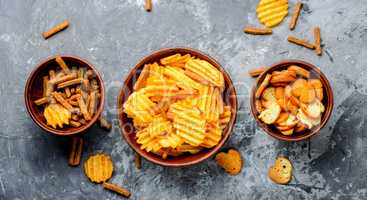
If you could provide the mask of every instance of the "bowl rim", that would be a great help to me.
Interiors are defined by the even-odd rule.
[[[224,145],[228,140],[231,134],[232,134],[233,128],[236,122],[237,116],[238,103],[237,98],[237,94],[232,80],[221,64],[213,58],[206,54],[198,50],[192,48],[184,47],[173,47],[169,48],[162,48],[154,51],[150,53],[142,58],[131,68],[126,76],[125,76],[123,84],[118,96],[117,103],[119,125],[121,134],[130,147],[141,156],[147,160],[155,164],[166,167],[181,167],[190,166],[201,162],[209,158],[219,151]],[[172,163],[164,162],[164,160],[160,160],[156,159],[152,156],[146,156],[141,149],[136,147],[130,140],[128,134],[123,127],[124,123],[121,116],[122,116],[123,112],[122,113],[123,98],[125,98],[124,88],[128,83],[129,77],[132,76],[132,73],[137,71],[147,63],[150,58],[166,52],[179,53],[179,51],[183,51],[194,52],[201,55],[206,60],[214,63],[218,66],[220,71],[228,78],[228,83],[232,91],[233,89],[234,99],[232,107],[231,119],[227,126],[226,130],[226,134],[222,134],[222,137],[219,143],[215,146],[209,149],[211,151],[197,159],[189,161],[182,163]],[[151,155],[151,152],[147,152],[147,155]]]
[[[105,91],[103,79],[98,71],[94,66],[94,65],[84,59],[74,55],[64,54],[57,54],[55,55],[49,56],[46,58],[41,60],[31,72],[28,76],[25,86],[24,93],[24,99],[27,111],[33,121],[41,128],[47,132],[55,135],[62,136],[67,136],[76,135],[80,133],[84,133],[87,130],[94,124],[95,124],[102,112],[104,107],[105,101]],[[46,125],[45,123],[38,120],[37,119],[31,108],[32,100],[30,97],[29,91],[31,86],[31,80],[41,71],[39,71],[42,66],[56,58],[57,55],[63,58],[68,58],[80,61],[89,67],[95,73],[99,83],[101,96],[100,99],[100,103],[98,108],[95,114],[91,120],[86,124],[79,127],[73,131],[66,132],[56,129],[54,129]]]
[[[269,67],[261,74],[259,76],[256,80],[256,82],[253,86],[251,91],[250,102],[251,112],[257,123],[267,134],[279,140],[291,142],[303,141],[317,134],[327,123],[331,116],[333,109],[334,104],[333,95],[333,91],[330,83],[326,76],[319,68],[312,64],[303,60],[295,59],[286,59],[273,64]],[[268,73],[273,71],[275,67],[276,68],[285,66],[286,65],[296,65],[303,68],[305,68],[301,66],[307,66],[311,68],[313,72],[315,72],[323,79],[326,84],[324,87],[324,91],[328,96],[328,104],[323,115],[323,117],[319,125],[308,131],[308,133],[295,138],[285,136],[278,133],[275,133],[269,129],[267,125],[258,119],[255,101],[256,100],[255,95],[258,86]]]

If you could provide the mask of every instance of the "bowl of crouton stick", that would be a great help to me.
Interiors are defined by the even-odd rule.
[[[309,138],[317,133],[325,126],[331,115],[333,108],[333,93],[329,82],[325,75],[315,66],[307,62],[299,60],[286,60],[275,64],[268,68],[264,68],[251,92],[251,111],[259,126],[267,133],[277,139],[285,141],[300,141]]]
[[[200,51],[188,48],[165,48],[152,53],[140,60],[130,72],[126,78],[118,98],[118,114],[122,135],[126,142],[142,157],[154,163],[165,166],[176,167],[191,165],[198,163],[212,156],[222,147],[229,137],[236,119],[237,105],[237,98],[235,89],[229,76],[218,62]]]
[[[94,66],[86,61],[75,56],[63,55],[57,55],[48,58],[37,66],[31,73],[26,83],[24,96],[27,110],[34,122],[43,129],[48,132],[61,136],[78,134],[84,132],[94,124],[99,118],[102,112],[104,104],[104,90],[103,81],[100,75]]]

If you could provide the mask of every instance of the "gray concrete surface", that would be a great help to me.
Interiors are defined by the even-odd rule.
[[[81,167],[71,168],[67,165],[67,140],[49,135],[36,126],[27,114],[23,100],[23,92],[26,78],[37,63],[48,56],[61,53],[77,55],[92,62],[102,74],[107,88],[106,114],[114,123],[113,130],[108,133],[94,126],[85,136],[87,142],[83,158],[98,152],[104,152],[112,155],[116,170],[111,181],[128,188],[132,193],[131,199],[333,199],[367,199],[367,142],[366,124],[367,104],[367,80],[366,76],[367,56],[367,0],[355,0],[303,0],[304,6],[296,30],[291,33],[288,29],[289,16],[280,26],[275,28],[272,36],[254,36],[242,34],[242,28],[246,25],[260,25],[254,12],[258,0],[155,0],[152,13],[146,13],[143,9],[143,0],[93,0],[89,1],[0,0],[0,112],[0,199],[118,199],[122,198],[88,181],[84,175]],[[240,111],[235,131],[226,146],[238,148],[244,158],[244,168],[239,176],[230,176],[223,172],[212,159],[191,167],[174,169],[161,167],[145,161],[141,170],[137,170],[132,163],[134,153],[121,138],[115,114],[116,96],[127,73],[140,58],[159,48],[175,46],[191,47],[204,51],[218,60],[231,75],[239,95]],[[331,119],[328,124],[319,134],[308,141],[295,143],[280,142],[268,136],[257,127],[249,109],[249,89],[255,81],[245,74],[249,68],[262,65],[269,65],[283,59],[303,59],[320,67],[330,80],[335,93],[335,108]],[[294,164],[294,178],[290,184],[284,186],[273,184],[267,177],[267,171],[277,155],[287,155]],[[313,40],[312,30],[313,26],[320,26],[325,51],[323,57],[318,57],[311,51],[285,42],[287,35],[292,34]],[[64,19],[69,19],[71,24],[68,29],[46,41],[39,34]],[[295,1],[290,0],[292,9]]]

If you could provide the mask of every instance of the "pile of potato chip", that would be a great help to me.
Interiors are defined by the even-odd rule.
[[[179,54],[176,54],[163,58],[158,63],[146,64],[134,85],[134,91],[123,105],[124,111],[133,121],[136,132],[136,137],[137,143],[141,144],[140,148],[159,155],[165,158],[169,155],[174,156],[180,155],[186,152],[194,154],[200,151],[204,148],[211,148],[218,144],[221,139],[223,130],[230,120],[231,114],[231,106],[223,104],[222,93],[225,86],[223,75],[220,71],[208,62],[191,56],[190,54],[183,55]]]
[[[284,135],[291,135],[295,132],[301,132],[307,129],[310,129],[320,124],[322,115],[322,113],[326,110],[322,102],[323,98],[323,85],[319,78],[311,78],[311,73],[308,71],[298,66],[292,65],[285,70],[279,71],[275,71],[270,74],[266,74],[265,78],[258,88],[255,95],[257,99],[256,99],[255,103],[257,111],[260,112],[259,119],[266,124],[272,124]]]

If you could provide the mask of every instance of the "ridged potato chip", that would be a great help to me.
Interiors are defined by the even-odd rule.
[[[99,183],[104,182],[111,178],[113,171],[113,165],[111,157],[109,155],[101,154],[96,154],[96,155],[89,157],[87,161],[85,161],[84,166],[84,171],[86,175],[90,180],[91,181],[95,183]]]
[[[44,117],[46,118],[47,124],[52,126],[52,127],[56,129],[58,125],[61,128],[63,128],[63,124],[64,124],[68,125],[71,117],[71,115],[70,111],[63,107],[62,105],[58,104],[51,104],[47,106],[44,111]]]
[[[258,19],[262,23],[267,27],[273,27],[277,25],[282,22],[283,19],[287,16],[288,12],[288,0],[260,0],[256,10]]]

